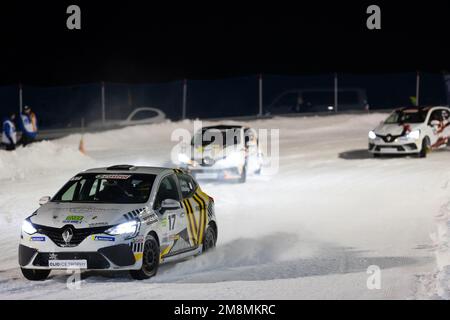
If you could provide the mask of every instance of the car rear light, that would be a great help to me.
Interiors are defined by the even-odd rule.
[[[209,200],[213,202],[214,204],[214,198],[210,196],[209,195]]]

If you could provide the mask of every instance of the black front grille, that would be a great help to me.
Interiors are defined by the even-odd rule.
[[[49,267],[49,262],[50,256],[51,254],[53,259],[62,260],[87,260],[87,269],[109,269],[110,265],[103,255],[97,252],[60,252],[56,253],[38,253],[32,264],[35,266]]]
[[[375,149],[375,151],[381,151],[383,149],[396,149],[398,151],[405,151],[405,149],[401,146],[376,146]]]
[[[57,245],[61,247],[73,247],[78,245],[86,238],[91,235],[104,233],[110,226],[95,227],[91,228],[86,228],[76,229],[71,225],[67,225],[61,228],[56,228],[45,226],[36,225],[37,232],[47,236]],[[62,234],[67,229],[71,230],[73,235],[71,239],[67,244],[64,240]]]
[[[385,135],[381,135],[377,134],[377,137],[381,138],[384,142],[388,143],[392,143],[393,142],[398,138],[402,136],[403,136],[403,134],[397,135],[389,135],[391,134]]]

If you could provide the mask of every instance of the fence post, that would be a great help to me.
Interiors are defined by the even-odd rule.
[[[22,85],[23,84],[19,83],[19,110],[20,114],[22,114],[23,108],[23,92]]]
[[[101,98],[102,116],[102,123],[103,127],[105,125],[106,117],[105,97],[105,84],[102,80],[101,87]]]
[[[416,76],[416,106],[419,106],[420,104],[419,100],[420,96],[420,73],[421,72],[417,71]]]
[[[338,77],[336,72],[334,75],[334,107],[336,114],[338,111]]]
[[[187,79],[184,79],[183,82],[183,88],[182,105],[182,119],[184,120],[186,117],[187,98]]]
[[[263,113],[263,83],[262,74],[259,74],[259,111],[258,116],[261,117],[262,117]]]

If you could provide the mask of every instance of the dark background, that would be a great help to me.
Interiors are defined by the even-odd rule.
[[[333,72],[341,74],[340,85],[365,87],[370,105],[375,108],[389,108],[409,102],[409,97],[415,95],[415,72],[420,71],[423,75],[421,102],[437,104],[446,103],[446,93],[441,73],[450,69],[449,20],[450,5],[448,1],[369,2],[335,1],[270,2],[266,3],[241,1],[177,2],[136,1],[115,1],[19,1],[2,5],[0,12],[0,106],[5,112],[17,108],[17,89],[20,82],[24,87],[24,103],[32,105],[41,115],[41,123],[50,126],[54,124],[69,125],[67,113],[98,118],[99,82],[111,83],[106,97],[112,117],[123,117],[130,109],[143,104],[161,107],[172,119],[180,116],[182,79],[189,79],[188,116],[223,116],[257,113],[257,74],[291,76],[265,83],[266,104],[283,90],[295,88],[320,87],[333,88]],[[371,31],[366,28],[366,7],[374,3],[381,7],[382,30]],[[66,29],[66,7],[77,3],[81,8],[82,30]],[[126,106],[130,90],[134,98],[131,106]]]

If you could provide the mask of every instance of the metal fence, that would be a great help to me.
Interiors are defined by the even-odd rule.
[[[0,116],[13,112],[19,112],[21,105],[30,105],[38,116],[41,128],[64,128],[79,127],[82,119],[87,123],[104,119],[124,119],[137,107],[152,107],[160,109],[171,119],[176,120],[183,118],[208,118],[303,112],[335,112],[351,110],[376,109],[385,109],[411,104],[411,97],[416,97],[421,105],[437,105],[448,104],[448,91],[443,74],[417,73],[363,75],[353,74],[332,74],[296,76],[272,75],[260,75],[210,80],[190,80],[159,83],[132,84],[106,83],[83,84],[67,86],[42,87],[26,85],[13,85],[0,87]]]

